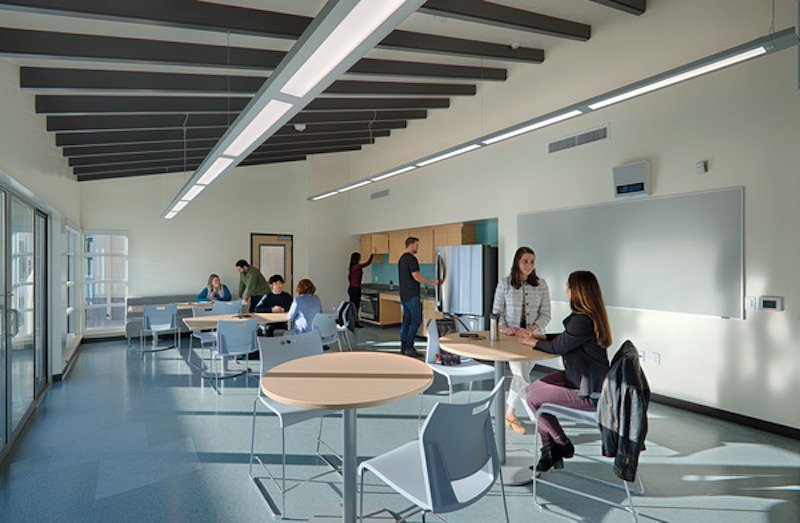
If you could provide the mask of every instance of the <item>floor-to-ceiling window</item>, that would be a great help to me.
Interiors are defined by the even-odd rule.
[[[119,331],[124,329],[126,296],[127,298],[128,247],[127,234],[115,232],[85,232],[84,244],[85,322],[86,332],[99,331]]]

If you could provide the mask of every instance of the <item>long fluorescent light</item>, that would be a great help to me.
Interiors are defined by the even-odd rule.
[[[279,92],[299,98],[303,98],[327,75],[349,55],[383,23],[404,4],[404,0],[391,0],[369,1],[361,0],[342,20],[323,42],[284,85]]]
[[[163,217],[166,219],[171,219],[175,217],[178,213],[174,211],[170,211]]]
[[[181,211],[189,202],[181,200],[180,200],[172,207],[171,212],[177,213]]]
[[[181,199],[182,200],[190,201],[194,199],[198,195],[206,188],[206,186],[197,184],[191,187],[185,194]]]
[[[767,53],[765,46],[761,46],[711,63],[652,83],[588,105],[590,109],[595,110],[653,91],[732,65],[761,55]]]
[[[423,161],[416,164],[417,167],[423,167],[439,161],[444,160],[482,147],[478,144],[471,144],[471,145],[452,151]]]
[[[265,106],[241,132],[231,144],[227,147],[223,153],[228,156],[238,157],[257,140],[276,122],[286,114],[289,110],[293,108],[292,104],[272,99]]]
[[[392,171],[388,173],[384,174],[371,178],[371,181],[375,182],[389,178],[398,175],[408,172],[417,168],[415,165],[412,165]]]
[[[319,195],[312,198],[312,200],[316,201],[324,199],[335,195],[339,192],[335,190],[330,192]]]
[[[364,180],[350,185],[337,190],[336,192],[339,193],[345,192],[372,183],[372,181],[370,180]]]
[[[542,121],[531,124],[497,136],[482,141],[484,144],[489,145],[512,137],[548,126],[583,114],[583,112],[579,110],[574,110]]]
[[[216,159],[201,177],[197,180],[197,184],[208,185],[221,174],[233,163],[234,159],[221,157]]]

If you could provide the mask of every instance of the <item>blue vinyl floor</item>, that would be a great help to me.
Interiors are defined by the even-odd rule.
[[[243,377],[224,382],[221,395],[203,381],[198,370],[187,363],[188,339],[182,339],[182,348],[146,355],[143,361],[123,340],[84,344],[67,379],[52,386],[19,442],[0,469],[0,522],[151,522],[249,522],[272,520],[265,502],[247,474],[256,379]],[[647,449],[642,455],[639,469],[646,491],[635,499],[642,522],[800,522],[800,442],[656,404],[651,405]],[[547,487],[539,487],[545,510],[535,507],[529,486],[506,488],[511,521],[632,521],[628,513]],[[416,438],[421,400],[417,398],[386,406],[358,411],[358,459],[369,458]],[[333,473],[289,492],[287,499],[288,521],[335,521],[340,513],[340,477]],[[291,476],[309,475],[323,470],[313,451],[319,423],[314,419],[286,429]],[[366,506],[374,521],[394,521],[387,510],[400,513],[409,504],[368,475]],[[504,520],[498,485],[488,496],[465,510],[444,517],[451,522],[492,522]],[[261,411],[258,417],[256,450],[267,463],[280,462],[280,434],[276,418]],[[359,328],[355,338],[359,350],[398,350],[398,329]],[[601,452],[596,431],[565,426],[579,453],[597,456]],[[535,450],[530,421],[517,412],[530,431],[526,436],[507,430],[508,447],[531,453]],[[447,401],[446,385],[439,377],[421,398],[425,413],[439,400]],[[562,474],[564,483],[621,501],[625,495]],[[324,440],[341,449],[341,416],[331,416],[323,425]],[[567,461],[566,468],[604,474],[611,466],[577,458]],[[455,401],[467,400],[467,389],[457,389]],[[488,383],[472,393],[474,397],[489,389]],[[198,363],[201,352],[194,352],[192,361]],[[409,521],[422,521],[418,514]]]

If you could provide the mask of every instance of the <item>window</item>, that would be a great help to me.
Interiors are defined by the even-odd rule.
[[[124,328],[127,291],[128,255],[128,242],[126,233],[93,233],[87,232],[84,237],[85,324],[87,331],[118,331]]]
[[[66,298],[65,309],[66,326],[65,331],[67,340],[71,339],[78,331],[76,317],[77,265],[78,255],[77,249],[80,244],[80,232],[69,227],[66,227],[64,235],[64,258],[65,278],[65,294]]]

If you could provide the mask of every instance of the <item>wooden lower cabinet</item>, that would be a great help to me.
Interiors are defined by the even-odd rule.
[[[402,323],[402,308],[399,295],[395,294],[391,294],[379,293],[379,319],[378,324],[382,326],[389,325],[394,325]]]

